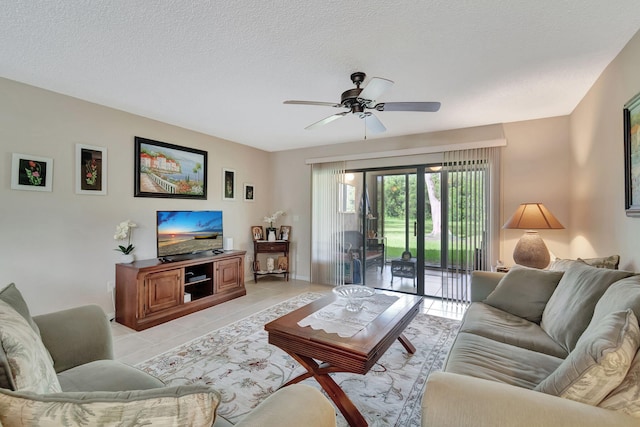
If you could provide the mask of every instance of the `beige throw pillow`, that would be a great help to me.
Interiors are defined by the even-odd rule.
[[[598,405],[613,390],[620,385],[629,370],[633,359],[640,345],[640,330],[637,319],[632,310],[628,310],[612,313],[597,324],[592,323],[577,343],[575,348],[553,373],[539,384],[534,390],[592,405]]]
[[[44,427],[56,427],[65,425],[84,426],[211,426],[215,420],[216,410],[221,398],[217,392],[205,386],[182,386],[124,392],[95,392],[83,393],[75,392],[48,394],[44,395],[0,390],[0,424],[8,426],[26,425]]]
[[[547,303],[563,275],[563,272],[543,270],[515,265],[510,270],[500,281],[495,289],[483,302],[491,306],[536,323],[540,323],[543,311]]]
[[[4,301],[0,300],[0,343],[4,351],[10,370],[12,378],[17,390],[27,391],[37,393],[60,392],[61,388],[49,354],[38,335],[21,315]]]

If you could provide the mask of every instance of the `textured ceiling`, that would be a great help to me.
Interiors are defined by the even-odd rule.
[[[327,107],[283,105],[285,99],[339,102],[342,91],[353,87],[348,75],[357,70],[396,81],[379,101],[441,101],[443,106],[438,113],[376,112],[388,131],[381,135],[367,135],[370,139],[569,114],[609,63],[640,28],[637,0],[549,0],[527,1],[503,0],[451,0],[261,1],[257,0],[213,1],[173,0],[47,1],[4,0],[0,20],[0,76],[269,151],[274,151],[360,140],[364,135],[364,122],[351,115],[310,132],[303,127],[342,110]]]

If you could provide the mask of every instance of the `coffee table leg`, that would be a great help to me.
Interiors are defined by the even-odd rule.
[[[283,386],[296,383],[312,376],[321,386],[333,401],[341,412],[351,427],[366,427],[368,424],[360,412],[336,382],[329,376],[328,372],[339,372],[330,368],[327,364],[319,365],[314,359],[293,353],[287,352],[308,371],[289,382]]]
[[[414,354],[416,350],[412,343],[408,340],[404,334],[400,334],[398,338],[398,340],[406,350],[409,354]]]

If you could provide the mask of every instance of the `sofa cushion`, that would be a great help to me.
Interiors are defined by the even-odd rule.
[[[68,425],[101,425],[105,426],[128,425],[197,426],[211,426],[215,419],[215,411],[220,400],[219,393],[205,386],[182,386],[176,387],[137,391],[118,392],[65,393],[39,394],[0,390],[0,423],[7,426],[20,425],[36,425],[42,427]]]
[[[586,264],[597,268],[618,269],[620,259],[619,255],[612,255],[612,256],[596,258],[577,258],[576,260],[568,259],[563,259],[557,258],[552,261],[547,270],[561,271],[565,271],[572,265],[577,262]]]
[[[496,288],[483,302],[489,305],[495,307],[517,316],[536,323],[540,323],[544,309],[564,273],[564,272],[543,270],[516,265],[502,278]]]
[[[532,389],[555,370],[562,363],[562,359],[552,356],[503,343],[484,337],[464,332],[459,332],[446,361],[445,371],[453,373],[496,381],[520,387]]]
[[[640,349],[632,361],[631,366],[625,377],[618,387],[617,387],[597,406],[612,410],[620,411],[637,418],[640,418]]]
[[[140,390],[164,387],[164,383],[160,380],[140,370],[120,362],[112,360],[99,360],[77,366],[62,372],[57,375],[63,392],[112,391]]]
[[[40,334],[37,324],[33,320],[31,316],[27,305],[17,287],[12,283],[0,290],[0,300],[4,301],[25,318],[36,333]],[[14,390],[16,389],[6,355],[0,345],[0,388]]]
[[[530,350],[547,354],[563,359],[568,355],[567,351],[553,340],[541,329],[539,325],[486,304],[479,302],[475,302],[470,305],[466,312],[460,331],[483,336],[490,339]]]
[[[578,260],[585,262],[585,263],[594,267],[601,268],[614,269],[618,269],[620,259],[619,255],[612,255],[612,256],[597,258],[588,258],[584,259],[579,257]]]
[[[61,391],[60,385],[56,376],[50,356],[40,338],[21,315],[4,301],[0,300],[0,343],[5,353],[12,378],[17,390],[41,393]]]
[[[592,405],[597,405],[624,380],[640,344],[640,330],[638,326],[638,321],[632,310],[623,311],[611,313],[599,322],[592,322],[577,343],[575,348],[556,370],[536,387],[535,390]]]
[[[598,322],[612,312],[623,311],[629,308],[633,310],[636,317],[640,319],[640,275],[635,275],[616,282],[609,287],[598,301],[594,309],[594,313],[592,318],[592,322]]]
[[[632,272],[595,268],[585,264],[575,263],[565,272],[544,310],[541,323],[541,327],[557,342],[569,352],[575,347],[576,343],[591,321],[595,305],[610,285],[619,280],[631,276]]]
[[[565,259],[555,258],[547,268],[547,270],[556,271],[561,271],[563,272],[567,270],[576,263],[585,264],[585,262],[581,260]]]
[[[31,316],[27,305],[21,294],[13,282],[1,290],[0,291],[0,300],[4,301],[20,314],[29,324],[38,335],[40,335],[39,328]]]

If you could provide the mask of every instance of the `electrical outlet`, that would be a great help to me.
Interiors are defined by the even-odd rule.
[[[248,262],[251,262],[249,263],[253,262],[253,255],[250,255],[250,253],[247,257]]]
[[[110,293],[114,291],[115,285],[113,281],[107,281],[107,293]]]

